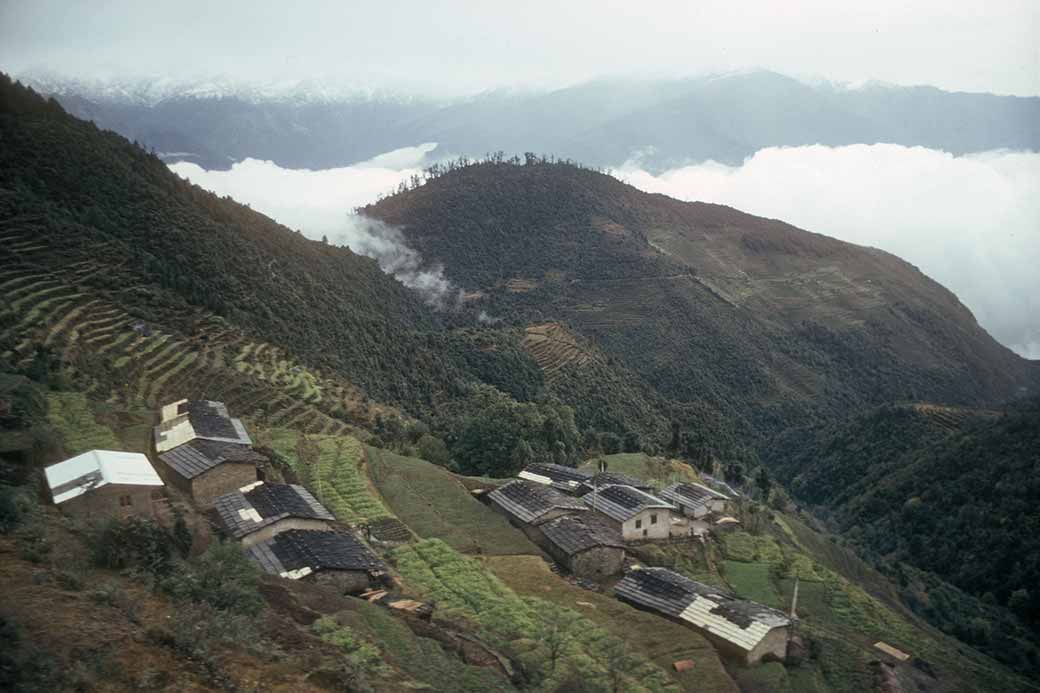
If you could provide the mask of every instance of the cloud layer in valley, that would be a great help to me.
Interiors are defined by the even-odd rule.
[[[842,147],[811,146],[763,149],[736,168],[709,162],[651,175],[635,159],[616,169],[617,174],[640,189],[684,199],[721,203],[854,243],[878,247],[902,257],[955,292],[993,336],[1022,355],[1040,359],[1040,154],[997,152],[957,157],[935,150],[888,145],[855,145]],[[427,268],[394,230],[350,214],[353,208],[367,203],[421,171],[436,145],[426,144],[398,150],[350,167],[318,171],[283,169],[270,162],[247,160],[226,171],[206,171],[189,162],[171,165],[174,171],[219,194],[228,195],[315,239],[328,238],[378,260],[383,268],[410,286],[424,290],[433,304],[447,307],[458,302],[458,293],[439,268]]]
[[[348,246],[356,253],[376,259],[382,269],[409,287],[420,291],[432,306],[442,309],[457,307],[461,300],[461,293],[444,275],[442,266],[425,267],[419,253],[407,245],[400,231],[378,221],[355,215],[353,210],[396,188],[400,183],[422,173],[428,155],[436,149],[436,143],[425,143],[417,146],[398,149],[353,166],[319,171],[284,169],[271,162],[248,159],[225,171],[209,171],[193,163],[181,162],[169,166],[174,172],[219,195],[227,195],[316,240],[326,237],[331,243]]]
[[[625,164],[616,173],[636,187],[682,199],[720,203],[854,243],[877,247],[902,257],[953,291],[993,336],[1024,356],[1040,359],[1040,153],[995,152],[959,157],[926,148],[880,144],[837,147],[813,146],[763,149],[736,168],[711,162],[675,169],[656,175],[643,170],[636,159]]]

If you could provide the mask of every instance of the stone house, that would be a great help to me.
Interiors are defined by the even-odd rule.
[[[685,482],[672,484],[661,490],[658,495],[663,499],[670,502],[684,515],[689,518],[700,519],[712,513],[723,513],[730,498],[724,494],[701,484]]]
[[[591,479],[593,473],[566,466],[549,463],[535,463],[528,466],[517,475],[520,479],[548,485],[557,490],[572,495],[576,495],[580,493],[584,483]]]
[[[765,659],[785,660],[791,627],[791,619],[781,611],[750,601],[737,599],[717,588],[697,582],[664,568],[643,568],[629,571],[615,587],[615,595],[620,599],[642,609],[653,611],[693,628],[707,637],[723,652],[747,664],[753,664]]]
[[[158,454],[164,475],[171,484],[190,496],[198,507],[211,507],[218,497],[254,483],[258,477],[257,468],[267,459],[247,445],[202,439],[195,439],[166,451]]]
[[[675,516],[674,508],[669,503],[647,492],[630,486],[610,485],[598,489],[583,496],[582,501],[603,518],[620,533],[625,541],[667,539],[672,533],[672,522]]]
[[[265,540],[256,542],[246,550],[246,555],[267,573],[295,580],[303,579],[330,586],[345,594],[356,594],[387,581],[388,576],[386,567],[371,550],[351,533],[289,529]]]
[[[541,546],[556,561],[577,577],[598,581],[621,572],[625,556],[624,543],[618,531],[590,512],[579,515],[565,515],[542,524],[539,528],[544,538]]]
[[[216,525],[223,534],[241,542],[244,548],[291,529],[323,531],[332,531],[335,518],[313,495],[302,486],[285,484],[269,484],[258,481],[215,499],[213,513]]]
[[[163,482],[145,455],[133,452],[92,450],[45,468],[44,473],[53,501],[63,512],[84,517],[125,517],[130,516],[155,517],[153,501],[163,496]]]
[[[569,496],[547,485],[525,480],[514,480],[486,494],[490,506],[507,517],[511,523],[521,529],[534,542],[541,543],[543,539],[538,527],[546,522],[565,515],[588,512],[586,506],[578,499]]]
[[[204,400],[181,400],[163,406],[160,413],[160,424],[154,428],[154,440],[156,453],[162,453],[194,440],[199,439],[250,446],[252,442],[241,421],[231,417],[225,405],[220,402]]]

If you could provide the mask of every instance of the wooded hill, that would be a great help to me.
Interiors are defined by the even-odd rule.
[[[524,164],[493,159],[451,168],[418,187],[395,194],[361,210],[399,228],[430,263],[443,263],[448,276],[477,298],[475,303],[490,314],[518,324],[555,320],[597,347],[669,402],[721,413],[741,434],[759,438],[787,427],[894,400],[915,399],[979,406],[1037,389],[1040,369],[994,341],[953,294],[898,257],[716,205],[683,202],[642,192],[607,175],[573,165],[529,156]]]

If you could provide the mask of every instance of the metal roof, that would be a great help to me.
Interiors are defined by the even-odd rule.
[[[267,460],[264,456],[245,445],[197,438],[158,455],[158,458],[183,477],[189,479],[193,478],[223,463],[243,463],[256,465]]]
[[[772,629],[790,625],[790,619],[783,612],[751,601],[739,600],[717,588],[697,582],[663,568],[645,568],[629,571],[615,587],[615,594],[620,598],[689,623],[747,651],[752,650]]]
[[[145,455],[133,452],[98,450],[93,450],[45,468],[45,475],[55,503],[59,504],[81,495],[93,489],[112,484],[155,486],[160,487],[164,484]]]
[[[572,498],[551,487],[525,480],[514,480],[489,493],[488,497],[493,500],[509,513],[525,523],[533,523],[546,514],[556,509],[582,512],[587,509],[578,499]]]
[[[537,463],[529,465],[519,474],[519,478],[551,486],[565,492],[574,492],[578,490],[581,484],[591,478],[592,473],[574,468],[550,463]]]
[[[385,571],[385,565],[359,540],[351,534],[328,531],[302,530],[287,530],[268,540],[254,544],[245,553],[266,572],[288,578],[295,579],[323,570],[344,570],[374,573]]]
[[[647,509],[657,508],[673,510],[673,506],[664,500],[637,488],[625,485],[610,485],[599,488],[597,492],[590,492],[582,497],[582,501],[590,507],[620,522],[624,522]]]
[[[540,526],[540,528],[547,540],[568,555],[573,555],[590,548],[605,547],[624,548],[624,542],[619,532],[591,514],[586,513],[581,515],[568,515],[551,520]]]
[[[711,500],[729,500],[728,496],[701,484],[687,482],[672,484],[661,490],[658,495],[662,498],[671,502],[691,507],[700,507],[705,505]]]
[[[268,484],[261,482],[218,497],[213,504],[225,532],[236,539],[240,539],[264,527],[290,517],[330,521],[335,521],[335,517],[308,491],[303,486],[283,484]]]
[[[251,445],[252,442],[241,421],[236,418],[231,418],[225,405],[220,402],[205,400],[182,400],[164,406],[161,411],[161,423],[154,428],[154,440],[157,453],[162,453],[196,439]]]
[[[619,472],[605,471],[592,475],[585,485],[590,489],[594,486],[601,488],[610,485],[622,485],[644,490],[652,489],[653,485],[646,482],[641,479],[625,474]]]

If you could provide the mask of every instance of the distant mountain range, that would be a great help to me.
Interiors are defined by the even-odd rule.
[[[617,166],[634,157],[652,171],[709,159],[734,165],[763,147],[884,142],[941,149],[957,155],[1000,148],[1040,150],[1040,98],[945,92],[930,86],[904,87],[872,83],[856,88],[827,84],[810,85],[776,73],[759,71],[709,77],[663,80],[602,79],[552,91],[497,90],[448,101],[363,89],[346,89],[308,82],[256,86],[223,81],[183,82],[164,80],[85,82],[44,75],[24,75],[22,79],[42,93],[54,96],[70,112],[154,149],[166,161],[192,161],[210,169],[223,169],[248,157],[271,160],[283,167],[318,169],[349,165],[418,142],[439,142],[441,152],[474,156],[490,152],[551,154],[602,167]]]

